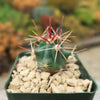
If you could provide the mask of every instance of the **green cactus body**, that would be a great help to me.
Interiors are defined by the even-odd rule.
[[[34,21],[33,22],[33,23],[35,26],[37,33],[33,33],[37,36],[32,36],[35,38],[33,39],[35,44],[38,40],[39,44],[39,45],[34,51],[34,52],[36,56],[38,67],[39,69],[50,72],[55,72],[59,70],[60,69],[65,66],[66,61],[68,57],[71,53],[68,49],[66,50],[65,51],[66,47],[63,46],[63,42],[64,44],[65,40],[69,40],[71,38],[70,34],[72,33],[70,32],[66,32],[62,34],[61,35],[62,29],[62,23],[59,30],[59,28],[55,31],[51,26],[51,22],[49,22],[49,25],[43,33],[41,36],[36,25]],[[63,23],[63,19],[62,17],[62,21]],[[32,45],[31,46],[32,48]]]
[[[43,44],[43,46],[38,47],[35,51],[36,56],[38,64],[38,67],[43,70],[51,72],[54,72],[58,70],[63,67],[64,67],[64,66],[66,62],[66,60],[59,51],[58,51],[56,59],[56,60],[55,62],[55,57],[56,53],[55,46],[54,44],[45,44],[47,43]],[[66,58],[70,55],[70,51],[62,49],[61,50],[61,51],[64,55]],[[55,49],[50,49],[50,48],[54,48]]]

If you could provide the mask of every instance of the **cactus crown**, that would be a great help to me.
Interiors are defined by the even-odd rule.
[[[44,34],[40,34],[36,25],[33,19],[33,23],[35,26],[36,32],[33,31],[33,32],[35,35],[36,36],[31,36],[30,40],[31,39],[32,40],[31,45],[32,47],[32,43],[34,43],[38,42],[39,44],[39,45],[34,51],[32,48],[32,52],[33,50],[34,52],[35,53],[38,64],[38,68],[40,68],[42,70],[51,72],[55,72],[59,70],[60,68],[64,67],[65,63],[66,63],[67,59],[71,52],[67,49],[72,49],[69,47],[64,47],[63,44],[67,39],[67,43],[71,37],[72,36],[70,36],[72,32],[68,32],[70,31],[63,33],[62,32],[62,26],[64,18],[63,16],[62,19],[60,29],[58,28],[57,27],[56,32],[51,25],[51,21],[49,18],[49,25],[45,30],[43,33]]]

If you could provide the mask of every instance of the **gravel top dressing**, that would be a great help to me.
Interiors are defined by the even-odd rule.
[[[77,59],[72,55],[69,56],[65,66],[57,72],[53,73],[46,72],[41,70],[37,68],[37,63],[35,54],[33,57],[33,55],[31,56],[24,56],[21,58],[20,58],[15,70],[13,70],[12,79],[9,86],[8,87],[7,91],[13,93],[67,93],[84,92],[90,92],[91,90],[92,85],[92,81],[87,79],[80,79],[80,75],[81,75],[79,68],[79,66],[75,63],[77,63]]]

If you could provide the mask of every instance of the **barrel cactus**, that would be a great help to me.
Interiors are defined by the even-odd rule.
[[[37,62],[38,66],[38,68],[44,71],[47,71],[53,73],[57,71],[63,67],[64,67],[65,64],[69,55],[71,54],[70,50],[67,50],[72,48],[68,47],[64,47],[63,44],[67,39],[67,43],[69,40],[70,37],[71,39],[71,32],[68,32],[62,33],[62,25],[64,17],[62,19],[60,28],[57,28],[56,32],[51,25],[51,21],[49,19],[49,25],[45,30],[43,33],[44,34],[40,34],[34,21],[33,22],[33,23],[35,26],[37,32],[36,34],[33,30],[33,32],[35,35],[36,36],[31,36],[31,41],[32,39],[31,46],[32,48],[32,43],[34,43],[38,42],[39,44],[39,45],[36,49],[32,49],[32,53],[36,55]]]

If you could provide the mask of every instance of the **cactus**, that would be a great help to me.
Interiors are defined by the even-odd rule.
[[[31,42],[31,46],[32,48],[32,43],[33,42],[36,43],[37,41],[39,42],[39,46],[35,49],[32,49],[32,52],[35,53],[38,65],[38,67],[39,69],[53,73],[57,71],[63,67],[64,67],[65,63],[66,63],[67,59],[71,52],[67,49],[72,49],[69,47],[64,47],[63,44],[66,40],[68,41],[71,36],[70,36],[72,32],[66,32],[62,34],[62,25],[64,17],[62,19],[60,28],[57,28],[56,32],[53,28],[52,29],[50,18],[49,21],[49,25],[45,30],[41,36],[34,21],[33,22],[33,23],[35,26],[37,33],[34,32],[34,34],[37,36],[30,36],[32,37],[31,40],[33,39],[34,40]],[[29,39],[30,41],[30,38]]]

